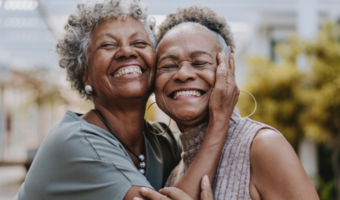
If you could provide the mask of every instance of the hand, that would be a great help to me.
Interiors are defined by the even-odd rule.
[[[180,189],[173,187],[164,188],[159,191],[159,193],[155,191],[144,187],[140,189],[141,194],[146,198],[149,200],[192,200],[192,198]],[[204,176],[201,182],[201,190],[200,199],[203,200],[214,200],[213,198],[213,194],[211,186],[209,181],[208,176]],[[138,197],[136,197],[132,200],[144,200]]]
[[[235,80],[235,66],[234,55],[232,52],[230,56],[230,61],[228,61],[224,52],[223,51],[218,54],[217,58],[219,64],[216,71],[216,78],[215,85],[211,94],[209,104],[209,112],[211,120],[217,120],[221,119],[225,122],[229,120],[237,103],[240,91],[237,86]],[[229,50],[230,52],[230,48],[228,46]]]

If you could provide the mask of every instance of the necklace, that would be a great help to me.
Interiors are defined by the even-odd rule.
[[[123,145],[125,149],[132,153],[137,159],[139,161],[139,165],[140,167],[139,172],[144,175],[145,174],[145,170],[146,164],[144,161],[145,157],[143,154],[139,155],[139,156],[124,144],[114,133],[108,124],[106,120],[99,110],[97,110],[93,109],[93,110],[98,117],[103,123],[111,133],[112,135],[116,137],[119,142]],[[143,134],[144,136],[144,131]]]

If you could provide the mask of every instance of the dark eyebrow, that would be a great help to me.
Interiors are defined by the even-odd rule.
[[[169,55],[162,57],[158,62],[158,64],[162,61],[166,59],[170,59],[169,58],[171,59],[178,60],[178,56],[174,55]]]
[[[193,57],[198,56],[202,54],[204,54],[210,56],[212,58],[213,58],[210,54],[204,51],[195,51],[191,53],[190,54],[191,59]]]

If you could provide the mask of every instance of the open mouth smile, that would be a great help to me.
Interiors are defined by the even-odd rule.
[[[119,78],[117,77],[122,77],[130,75],[138,75],[143,74],[143,69],[142,71],[141,67],[134,65],[130,66],[123,67],[119,69],[115,72],[112,74],[110,74],[114,77]]]
[[[201,90],[193,89],[187,89],[183,90],[179,90],[172,92],[169,96],[170,98],[175,99],[182,99],[197,98],[203,95],[204,93],[205,95],[205,92]]]

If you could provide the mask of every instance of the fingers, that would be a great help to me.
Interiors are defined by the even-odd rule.
[[[173,200],[192,200],[190,196],[181,190],[177,188],[173,187],[168,187],[161,189],[159,192],[162,194],[167,196]]]
[[[172,200],[163,195],[151,189],[145,187],[141,187],[143,188],[140,188],[140,193],[145,197],[150,200]],[[135,197],[134,200],[141,200],[141,198]]]
[[[206,175],[202,178],[201,185],[201,198],[199,199],[204,200],[214,200],[213,193],[209,180],[208,176]]]
[[[230,67],[230,65],[228,60],[226,56],[226,53],[224,51],[220,51],[222,52],[219,52],[217,56],[218,58],[218,63],[220,66],[223,62],[224,63],[228,70]]]
[[[228,47],[230,54],[230,60],[229,64],[232,72],[235,77],[235,64],[234,53],[231,53],[231,49],[229,45]]]
[[[220,89],[224,89],[227,81],[228,73],[228,67],[224,61],[223,54],[223,52],[220,52],[218,55],[218,60],[219,64],[216,71],[216,75],[215,88]]]

